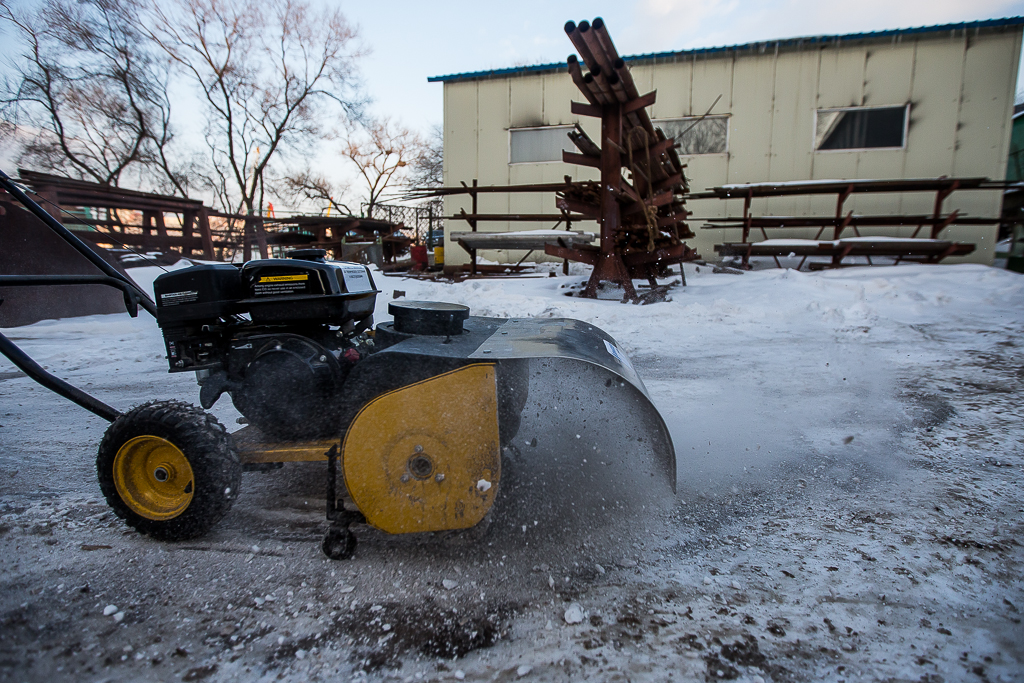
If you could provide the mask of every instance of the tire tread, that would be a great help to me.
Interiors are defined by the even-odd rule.
[[[238,495],[242,468],[238,454],[226,429],[216,418],[197,407],[180,400],[150,401],[126,412],[109,426],[100,444],[97,459],[97,470],[100,487],[114,513],[139,532],[161,540],[187,540],[203,535],[227,514]],[[184,452],[194,473],[193,500],[183,513],[173,519],[160,521],[148,519],[137,514],[126,505],[117,492],[113,474],[113,461],[120,447],[128,440],[141,435],[153,435],[168,439]]]

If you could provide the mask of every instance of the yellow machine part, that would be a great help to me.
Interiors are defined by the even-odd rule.
[[[113,467],[114,483],[119,496],[130,509],[146,519],[163,521],[175,518],[186,510],[193,498],[194,476],[188,459],[176,445],[158,436],[144,435],[130,439],[122,445],[115,456]]]
[[[482,520],[493,504],[500,479],[500,452],[495,365],[477,363],[382,395],[363,407],[346,432],[342,455],[345,484],[352,499],[371,525],[391,534],[470,528]]]
[[[246,427],[232,435],[241,463],[306,462],[327,461],[326,454],[332,446],[339,445],[339,439],[325,439],[297,442],[280,442],[267,440],[257,431],[250,427]]]

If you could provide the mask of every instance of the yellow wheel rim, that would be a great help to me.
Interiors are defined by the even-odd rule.
[[[144,435],[133,438],[122,445],[115,457],[113,467],[114,482],[119,496],[132,511],[147,519],[160,521],[172,519],[185,511],[192,500],[194,488],[193,473],[188,460],[182,451],[171,442],[156,436]]]

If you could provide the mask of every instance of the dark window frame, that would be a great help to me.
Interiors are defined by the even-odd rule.
[[[812,144],[814,153],[852,152],[907,149],[910,115],[910,104],[901,104],[899,105],[881,105],[846,107],[823,108],[815,110],[815,124],[812,133]],[[887,110],[892,111],[901,110],[903,117],[900,133],[900,145],[884,145],[837,147],[822,147],[829,140],[827,135],[819,141],[819,127],[822,114],[840,114],[848,112],[869,115],[873,112],[881,112]],[[867,137],[866,130],[862,136]]]

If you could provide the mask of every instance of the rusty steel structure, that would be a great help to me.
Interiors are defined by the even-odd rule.
[[[977,217],[962,215],[959,210],[943,213],[943,203],[954,191],[975,190],[1002,191],[1013,184],[980,177],[941,177],[931,178],[798,181],[725,185],[689,195],[690,199],[744,199],[743,215],[736,217],[706,218],[702,229],[742,229],[741,241],[715,245],[715,251],[724,256],[740,257],[743,268],[750,268],[749,259],[753,256],[771,256],[780,268],[779,257],[794,254],[802,257],[797,270],[812,256],[831,257],[828,263],[810,263],[807,267],[815,269],[843,267],[848,256],[865,256],[870,266],[874,257],[891,257],[896,265],[904,261],[936,263],[947,257],[968,255],[976,249],[974,244],[942,239],[940,234],[951,225],[998,225],[1004,220],[999,217]],[[852,211],[844,212],[844,204],[854,194],[935,192],[933,213],[926,215],[856,215]],[[836,195],[835,216],[752,216],[751,207],[753,199],[799,195]],[[768,229],[818,228],[813,238],[805,240],[769,242]],[[898,227],[914,226],[916,230],[907,238],[861,236],[860,228]],[[766,241],[762,243],[748,241],[753,230],[759,230]],[[848,228],[854,237],[842,238]],[[830,227],[831,236],[822,237]]]
[[[601,17],[592,22],[566,22],[565,31],[583,61],[571,54],[568,58],[569,74],[587,102],[571,102],[572,113],[601,119],[600,146],[590,139],[579,126],[570,136],[581,153],[563,152],[564,162],[597,168],[601,175],[599,188],[572,187],[559,193],[557,207],[599,220],[600,246],[580,245],[571,248],[551,245],[545,248],[547,254],[592,265],[594,269],[583,296],[595,297],[602,280],[622,285],[627,299],[636,300],[632,279],[645,278],[656,287],[655,277],[669,265],[699,258],[683,241],[694,236],[686,223],[685,197],[689,190],[675,140],[653,125],[646,109],[656,101],[656,91],[641,95],[623,59],[619,56]]]
[[[347,216],[303,216],[271,217],[220,212],[206,206],[199,200],[137,191],[26,170],[19,170],[19,181],[36,195],[53,218],[62,223],[78,238],[98,248],[118,248],[146,253],[158,252],[172,256],[231,261],[240,253],[245,261],[251,260],[254,250],[262,259],[295,248],[312,247],[328,249],[334,258],[341,258],[349,242],[381,243],[385,261],[392,261],[406,252],[412,240],[401,234],[403,226],[390,221]]]
[[[58,221],[66,223],[75,236],[93,245],[108,244],[132,247],[147,251],[157,250],[210,259],[214,258],[215,240],[210,224],[211,210],[198,200],[135,191],[26,170],[19,170],[20,180],[42,199],[44,208]],[[78,210],[72,214],[68,209]]]
[[[596,192],[599,185],[593,181],[574,181],[567,175],[562,183],[541,183],[501,186],[480,186],[477,179],[473,179],[471,185],[464,182],[459,186],[414,189],[402,198],[409,200],[433,199],[448,196],[466,195],[470,197],[471,211],[461,209],[458,214],[443,217],[448,220],[463,220],[468,224],[471,233],[478,233],[480,223],[491,222],[549,222],[556,228],[564,223],[565,231],[570,231],[574,223],[594,219],[579,213],[574,213],[565,208],[560,208],[559,213],[539,214],[512,213],[508,214],[479,213],[478,208],[480,194],[557,193],[585,191]],[[469,240],[453,239],[471,256],[467,271],[471,277],[483,274],[503,274],[521,272],[521,263],[511,266],[502,265],[498,266],[478,264],[477,249]]]
[[[347,245],[366,244],[383,244],[384,261],[390,262],[407,251],[413,240],[399,232],[404,226],[389,221],[349,216],[310,216],[298,215],[278,218],[264,218],[262,222],[267,233],[268,247],[279,256],[283,256],[286,249],[299,247],[325,249],[333,259],[342,259]]]
[[[591,22],[568,22],[564,29],[580,56],[568,56],[568,71],[586,101],[570,103],[575,115],[601,119],[600,145],[578,126],[568,135],[579,152],[562,152],[563,162],[598,169],[600,181],[573,181],[567,176],[564,182],[505,186],[466,185],[416,190],[405,198],[410,199],[468,194],[473,208],[445,218],[466,221],[474,234],[481,222],[550,222],[569,231],[574,223],[597,220],[601,230],[597,246],[578,242],[544,244],[546,255],[593,265],[593,272],[581,296],[595,298],[601,282],[612,282],[624,288],[624,300],[639,301],[632,279],[645,279],[656,288],[656,277],[665,273],[669,265],[700,258],[684,241],[694,237],[688,226],[685,198],[689,190],[675,140],[653,125],[646,109],[655,102],[656,92],[640,94],[623,59],[619,56],[601,17]],[[487,214],[477,212],[477,195],[493,192],[510,193],[536,192],[554,193],[557,213],[529,214]],[[459,241],[471,256],[470,274],[484,271],[476,262],[476,251],[466,239]]]

